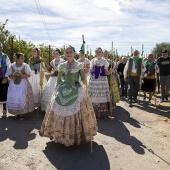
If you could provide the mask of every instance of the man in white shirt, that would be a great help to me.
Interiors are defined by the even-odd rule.
[[[124,80],[127,81],[128,81],[128,94],[130,106],[132,105],[132,96],[134,100],[134,102],[137,102],[138,90],[139,92],[140,86],[140,78],[142,71],[143,68],[144,70],[144,65],[142,60],[143,59],[139,57],[139,51],[137,50],[136,49],[133,53],[133,55],[127,62],[124,69]]]

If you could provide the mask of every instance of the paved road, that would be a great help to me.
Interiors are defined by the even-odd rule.
[[[145,103],[137,104],[130,109],[127,103],[121,101],[114,112],[114,119],[110,120],[105,114],[98,122],[99,130],[97,136],[95,136],[93,143],[93,153],[90,153],[90,143],[83,143],[78,146],[65,147],[62,145],[54,143],[47,138],[42,137],[39,133],[39,130],[44,116],[43,112],[38,115],[35,112],[30,114],[22,121],[17,120],[14,116],[10,115],[5,119],[0,118],[0,170],[52,170],[56,169],[63,170],[136,170],[170,170],[170,106],[160,107],[156,110],[154,106],[149,106]]]

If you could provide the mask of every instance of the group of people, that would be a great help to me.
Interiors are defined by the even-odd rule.
[[[122,96],[129,99],[130,104],[132,104],[132,100],[137,101],[138,92],[140,88],[144,93],[144,97],[146,100],[146,93],[149,92],[149,101],[151,100],[155,87],[156,82],[155,77],[157,70],[159,66],[161,90],[161,102],[168,100],[170,73],[170,57],[167,55],[163,55],[168,52],[164,50],[162,57],[159,58],[157,64],[155,61],[152,54],[149,55],[147,61],[143,61],[141,57],[139,57],[139,52],[135,50],[132,57],[127,61],[124,56],[119,63],[114,62],[112,57],[107,50],[103,50],[99,46],[95,51],[95,56],[91,61],[84,56],[84,51],[80,50],[79,53],[79,59],[75,59],[76,53],[74,47],[70,46],[66,47],[63,58],[59,49],[53,51],[54,58],[50,63],[48,70],[43,61],[37,48],[32,49],[32,55],[27,65],[24,61],[24,54],[19,52],[14,54],[15,61],[12,65],[7,55],[3,53],[3,44],[0,42],[0,101],[3,105],[2,117],[6,117],[7,111],[22,120],[25,114],[34,111],[35,107],[41,108],[41,110],[46,112],[41,128],[41,131],[45,137],[48,137],[55,142],[68,146],[85,141],[90,141],[94,135],[96,135],[98,129],[97,124],[97,120],[104,114],[112,113],[120,99],[120,91]],[[50,78],[46,81],[45,71],[50,74]],[[121,91],[119,88],[119,83],[121,87]],[[142,84],[140,82],[142,76]]]
[[[121,60],[117,67],[117,70],[120,77],[121,91],[121,95],[125,97],[125,98],[129,97],[128,98],[130,105],[132,105],[132,102],[137,102],[138,92],[141,91],[143,92],[143,101],[146,101],[146,94],[149,93],[148,101],[150,105],[151,103],[152,105],[151,100],[152,99],[154,92],[156,95],[156,83],[158,87],[158,94],[161,88],[161,94],[160,103],[168,101],[168,97],[170,90],[170,58],[167,50],[162,50],[162,56],[158,58],[158,61],[154,58],[153,54],[149,54],[146,59],[142,59],[139,55],[139,51],[135,50],[132,57],[127,60],[124,56]]]

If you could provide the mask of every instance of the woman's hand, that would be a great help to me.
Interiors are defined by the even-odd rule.
[[[114,72],[113,68],[110,68],[109,70],[109,74],[112,74]]]
[[[21,78],[26,78],[25,75],[26,74],[21,74]]]
[[[2,81],[2,84],[6,84],[8,80],[8,78],[4,78]]]
[[[12,78],[13,80],[17,80],[15,79],[18,77],[14,76]]]
[[[84,74],[88,74],[89,73],[89,69],[88,68],[84,68]]]
[[[20,73],[14,73],[14,76],[21,77],[22,74]]]
[[[119,72],[119,75],[122,76],[122,72]]]

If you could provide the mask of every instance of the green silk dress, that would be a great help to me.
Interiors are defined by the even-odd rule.
[[[80,80],[83,81],[84,77],[84,69],[83,71],[84,65],[74,60],[73,64],[69,65],[67,61],[59,65],[59,72],[57,82],[58,85],[53,94],[44,119],[41,127],[41,131],[45,137],[51,138],[54,142],[64,144],[65,146],[69,146],[75,144],[80,144],[81,141],[86,141],[86,142],[90,141],[90,132],[92,136],[96,135],[97,129],[97,124],[95,114],[91,103],[87,98],[85,91],[85,89],[81,84]]]

